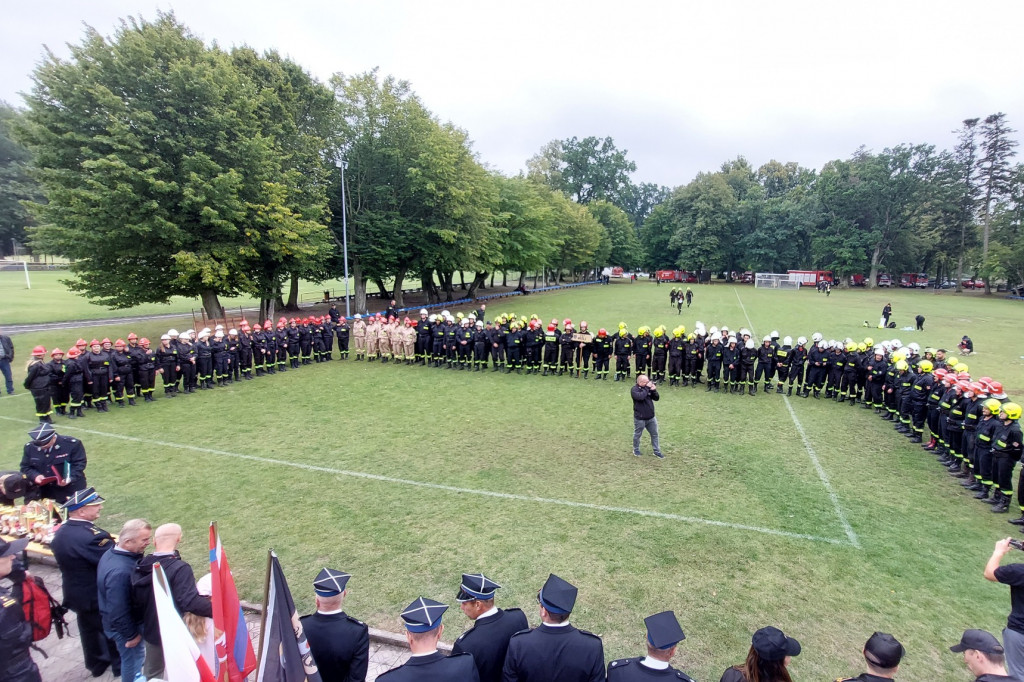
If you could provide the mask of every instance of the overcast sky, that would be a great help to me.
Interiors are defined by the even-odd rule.
[[[110,36],[119,18],[132,14],[154,19],[157,10],[171,10],[206,42],[280,50],[324,81],[334,72],[356,73],[375,68],[409,81],[433,113],[468,130],[483,163],[513,174],[547,141],[574,136],[611,136],[639,167],[633,179],[673,186],[687,183],[698,171],[715,169],[725,160],[742,154],[756,166],[773,158],[817,168],[830,159],[848,157],[860,144],[876,150],[903,142],[923,142],[949,149],[961,120],[1003,110],[1013,128],[1024,129],[1024,69],[1019,36],[1024,24],[1024,3],[1018,1],[969,3],[944,1],[777,2],[584,2],[559,0],[506,2],[265,0],[41,0],[5,4],[0,32],[0,98],[18,106],[46,44],[60,56],[83,37],[83,22]]]

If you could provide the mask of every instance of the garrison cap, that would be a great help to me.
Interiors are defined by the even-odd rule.
[[[881,668],[895,668],[900,662],[905,654],[905,648],[891,633],[875,632],[866,643],[864,649],[865,659],[870,663]]]
[[[44,422],[28,432],[33,444],[37,445],[43,445],[53,437],[57,433],[51,423]]]
[[[320,596],[325,597],[330,597],[337,596],[346,589],[346,584],[352,575],[341,571],[327,568],[323,568],[317,576],[313,583],[315,593]]]
[[[648,642],[656,649],[668,649],[684,639],[685,635],[673,611],[665,611],[645,618]]]
[[[449,607],[446,605],[427,598],[420,597],[408,605],[401,615],[407,630],[414,633],[420,633],[432,630],[440,625],[443,614]]]
[[[554,574],[551,574],[538,594],[538,600],[550,613],[561,614],[571,613],[574,606],[578,591],[576,587]]]
[[[62,509],[69,511],[73,511],[85,506],[90,506],[102,504],[105,500],[99,496],[93,487],[89,487],[78,491],[62,505]]]
[[[494,598],[495,590],[501,587],[500,585],[486,577],[482,573],[473,575],[467,574],[462,574],[462,581],[456,600],[460,602],[465,602],[473,600],[489,600]]]

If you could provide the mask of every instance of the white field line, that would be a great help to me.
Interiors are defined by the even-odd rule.
[[[861,546],[858,537],[851,527],[841,506],[837,495],[812,445],[787,396],[783,395],[784,402],[812,463],[818,475],[830,498],[837,516],[851,545],[859,549]],[[754,327],[737,290],[733,289],[735,294],[750,328],[752,335],[756,337]]]
[[[26,391],[27,392],[22,392],[11,394],[6,394],[0,397],[0,399],[15,398],[21,397],[23,396],[30,395],[30,393]]]
[[[645,517],[666,519],[691,524],[704,525],[838,545],[849,545],[854,543],[846,540],[785,531],[648,510],[594,504],[575,501],[467,488],[412,480],[300,463],[178,443],[167,442],[88,429],[63,423],[60,431],[71,430],[92,435],[168,448],[186,450],[207,454],[342,476],[388,483],[426,488],[456,493],[606,512],[628,514]],[[31,424],[36,422],[1,415],[2,420]]]

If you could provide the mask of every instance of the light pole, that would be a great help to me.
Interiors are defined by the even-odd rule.
[[[346,311],[346,319],[351,316],[350,306],[348,257],[347,244],[347,211],[344,176],[345,161],[343,157],[337,162],[341,173],[341,191],[342,213],[343,241],[344,266],[345,286],[346,299],[345,303]]]

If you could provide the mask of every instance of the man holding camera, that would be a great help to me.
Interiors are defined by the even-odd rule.
[[[1008,537],[997,542],[985,568],[984,575],[987,580],[1010,585],[1011,608],[1006,627],[1003,631],[1006,664],[1011,676],[1024,680],[1024,563],[1013,563],[1000,567],[1001,560],[1012,548],[1024,549],[1024,543]]]
[[[654,456],[660,459],[664,459],[659,443],[658,427],[653,402],[660,399],[656,385],[644,374],[638,374],[635,385],[631,388],[631,396],[633,401],[634,421],[633,456],[640,457],[640,441],[642,434],[645,429],[650,433],[653,448]]]

